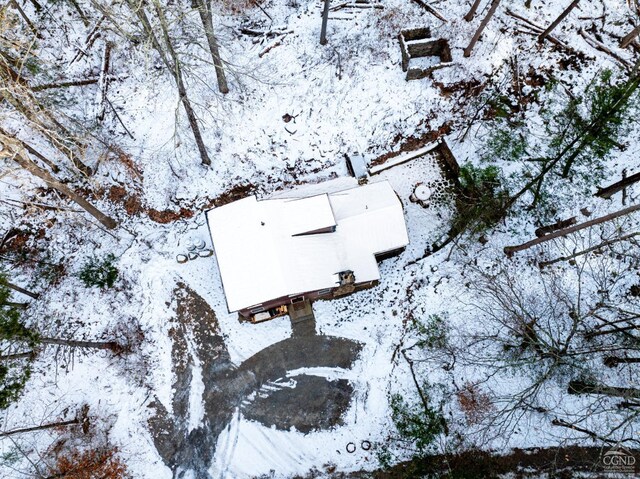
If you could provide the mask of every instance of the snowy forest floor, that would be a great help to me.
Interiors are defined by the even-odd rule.
[[[97,87],[93,84],[46,93],[48,101],[90,131],[93,143],[86,158],[96,172],[89,178],[78,176],[65,158],[15,110],[3,110],[2,125],[64,166],[59,176],[119,222],[117,230],[105,230],[55,191],[9,161],[2,167],[2,230],[18,232],[3,246],[2,254],[21,259],[5,264],[12,281],[39,292],[25,316],[46,336],[87,340],[119,340],[133,346],[126,354],[50,345],[39,350],[22,397],[1,413],[4,431],[75,417],[83,405],[88,405],[92,432],[51,429],[0,439],[0,473],[7,479],[47,471],[62,446],[93,447],[102,441],[114,445],[134,478],[209,477],[363,477],[370,471],[384,471],[382,456],[391,452],[393,463],[408,461],[416,451],[398,438],[391,399],[395,394],[419,405],[418,382],[449,426],[430,446],[439,473],[441,458],[460,457],[462,470],[477,457],[489,473],[507,473],[529,467],[547,472],[545,464],[566,452],[573,456],[566,469],[588,472],[601,453],[615,444],[637,449],[637,417],[611,396],[567,395],[567,381],[579,376],[623,388],[637,388],[637,364],[618,369],[605,368],[597,354],[582,357],[542,384],[536,359],[512,368],[499,362],[509,355],[501,344],[485,348],[475,339],[515,335],[506,327],[491,329],[478,285],[489,272],[513,279],[529,303],[542,304],[547,278],[555,278],[585,311],[597,307],[600,278],[612,272],[622,285],[610,301],[636,306],[637,296],[627,294],[639,281],[633,244],[576,263],[562,262],[542,274],[537,264],[582,250],[614,235],[638,231],[636,216],[507,257],[503,247],[533,239],[537,227],[574,216],[580,222],[616,211],[638,201],[637,185],[608,200],[593,196],[599,187],[620,179],[624,170],[637,172],[640,149],[636,111],[616,150],[597,165],[582,163],[570,181],[555,173],[540,208],[530,208],[530,198],[489,231],[461,236],[448,247],[429,255],[431,246],[446,237],[455,208],[445,195],[427,209],[409,199],[417,183],[442,185],[442,170],[430,154],[371,177],[370,181],[389,180],[404,205],[410,244],[401,255],[382,262],[380,285],[344,298],[313,303],[316,323],[312,337],[296,336],[287,317],[259,324],[242,323],[228,311],[214,256],[177,264],[175,259],[194,238],[211,244],[203,211],[253,193],[263,198],[293,187],[311,188],[328,180],[340,182],[348,176],[343,156],[359,150],[371,167],[444,137],[460,165],[500,166],[506,186],[512,190],[535,174],[536,161],[487,158],[490,141],[499,129],[527,139],[527,150],[543,155],[553,119],[561,116],[565,99],[580,97],[601,71],[611,69],[616,79],[625,78],[639,53],[616,47],[634,18],[626,2],[614,0],[584,2],[553,33],[565,46],[537,42],[507,8],[545,26],[562,12],[563,2],[541,1],[501,6],[468,59],[462,53],[489,6],[484,3],[473,23],[462,20],[472,2],[457,0],[429,2],[449,20],[444,23],[410,0],[387,0],[382,8],[330,13],[327,46],[318,45],[321,1],[272,0],[234,10],[221,8],[215,19],[231,90],[225,97],[216,91],[215,74],[197,30],[198,14],[167,7],[212,166],[202,166],[173,82],[123,5],[109,6],[120,23],[106,21],[101,42],[111,41],[114,78],[109,87],[110,112],[102,122],[95,121]],[[90,48],[74,63],[89,29],[69,5],[54,2],[42,16],[40,84],[94,75],[101,62],[100,48]],[[448,40],[453,64],[421,80],[405,81],[397,38],[401,29],[430,26],[433,37]],[[113,288],[87,287],[77,276],[89,258],[115,254],[119,277]],[[417,324],[437,316],[445,340],[426,347]],[[617,53],[618,59],[592,45],[578,31],[588,32]],[[82,2],[95,24],[101,2]],[[597,432],[596,436],[558,425],[558,419]],[[538,310],[540,317],[554,319],[558,305]],[[242,34],[242,30],[280,32],[275,36]],[[464,407],[470,393],[475,411]],[[539,451],[523,459],[522,449]],[[395,478],[408,472],[399,464]]]

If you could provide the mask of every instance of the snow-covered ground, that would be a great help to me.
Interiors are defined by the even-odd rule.
[[[147,405],[156,396],[170,412],[173,380],[169,331],[176,306],[171,294],[180,281],[202,296],[215,312],[233,364],[239,364],[261,350],[292,335],[287,317],[256,325],[240,322],[228,312],[214,257],[177,264],[174,255],[185,252],[187,240],[198,238],[210,243],[203,209],[234,186],[250,184],[262,196],[303,183],[313,183],[347,175],[343,154],[360,151],[368,161],[399,149],[404,140],[450,125],[447,140],[459,163],[478,163],[487,128],[473,127],[464,135],[477,104],[453,87],[474,80],[509,81],[505,63],[516,55],[521,71],[548,69],[578,92],[603,68],[619,68],[611,57],[590,47],[575,31],[587,27],[605,12],[607,31],[619,36],[628,32],[626,2],[609,0],[579,7],[553,34],[588,57],[580,67],[559,68],[563,52],[538,45],[534,36],[513,34],[517,24],[501,8],[468,60],[461,53],[479,23],[461,20],[470,3],[463,0],[431,2],[450,22],[443,23],[410,1],[386,0],[383,8],[330,14],[327,46],[318,43],[322,2],[276,0],[262,3],[270,18],[253,6],[237,17],[225,12],[216,18],[223,57],[229,61],[230,93],[222,98],[215,90],[214,70],[203,59],[208,52],[184,41],[183,49],[192,53],[188,65],[189,94],[196,105],[213,166],[205,168],[201,164],[170,76],[154,66],[153,55],[143,43],[134,48],[116,44],[113,54],[121,80],[111,84],[110,99],[134,140],[113,120],[113,140],[130,155],[143,177],[139,182],[116,160],[102,162],[90,184],[97,189],[119,184],[140,197],[146,207],[160,210],[186,208],[195,214],[164,225],[142,216],[128,217],[120,207],[99,197],[95,203],[120,219],[122,227],[111,234],[86,221],[82,213],[43,211],[27,214],[2,204],[2,229],[49,224],[41,241],[54,261],[65,261],[68,273],[59,284],[42,291],[42,299],[34,303],[29,313],[49,335],[97,340],[111,337],[120,322],[139,326],[145,337],[134,353],[117,359],[106,353],[76,352],[71,362],[48,347],[38,357],[21,400],[2,413],[3,429],[11,429],[71,416],[80,404],[88,404],[135,478],[172,478],[156,450],[146,422],[153,412]],[[311,371],[307,374],[351,379],[356,391],[341,427],[307,434],[271,429],[237,414],[218,439],[211,477],[240,478],[269,474],[279,478],[319,471],[373,470],[379,466],[377,453],[391,446],[387,441],[391,426],[389,393],[416,397],[409,369],[396,350],[407,336],[408,315],[446,314],[456,335],[475,326],[464,297],[465,270],[460,266],[471,257],[487,265],[503,260],[502,247],[532,238],[535,227],[530,217],[499,226],[486,245],[474,244],[465,251],[445,249],[417,263],[427,247],[447,233],[451,211],[445,207],[424,208],[408,199],[416,184],[435,180],[441,174],[432,156],[426,156],[375,175],[370,180],[388,179],[403,201],[411,244],[403,254],[380,264],[382,278],[378,287],[340,299],[313,304],[319,332],[364,343],[360,358],[352,370]],[[449,40],[454,65],[434,73],[434,78],[405,82],[397,39],[398,29],[429,26],[434,37]],[[552,445],[567,438],[567,431],[549,429],[548,418],[524,415],[515,434],[479,445],[488,449]],[[104,290],[86,288],[74,275],[89,255],[103,256],[115,252],[120,275],[116,288]],[[480,376],[481,372],[461,366],[444,372],[441,359],[432,358],[419,366],[431,384],[460,385]],[[562,215],[569,217],[588,207],[598,216],[621,206],[617,203],[579,196],[570,188],[563,192]],[[4,198],[25,200],[39,184],[24,172],[6,169],[0,187]],[[24,438],[0,440],[0,452],[10,452],[18,443],[30,454],[49,446],[58,432],[42,431]],[[538,24],[546,25],[561,12],[563,2],[535,1],[530,9],[508,5]],[[618,178],[622,169],[635,167],[640,147],[637,136],[629,136],[626,149],[606,164],[611,178]],[[276,39],[259,40],[239,33],[240,24],[261,30],[281,28],[292,31],[270,50],[259,57]],[[192,420],[197,423],[202,413],[198,400],[204,386],[196,373],[191,385]],[[68,69],[69,76],[83,74],[89,65],[100,65],[98,48]],[[72,113],[87,108],[95,91],[90,86],[73,94]],[[448,419],[464,433],[461,411],[453,404],[446,408]],[[72,57],[75,45],[59,45],[42,55]],[[15,271],[14,281],[29,285],[33,271],[23,268]],[[80,44],[86,33],[77,21],[68,35]],[[537,268],[527,261],[540,252],[534,249],[521,255],[522,270]],[[532,123],[541,122],[538,110],[527,111]],[[512,384],[487,384],[495,390],[508,390]],[[25,129],[23,138],[38,143],[38,137]],[[366,452],[359,445],[368,440],[375,446]],[[6,118],[6,125],[19,125],[18,117]],[[351,441],[358,446],[353,454],[345,449]],[[54,21],[46,37],[57,36]],[[617,53],[631,62],[630,50]],[[576,399],[566,409],[582,407]],[[4,477],[18,477],[13,470],[7,470]],[[43,145],[42,152],[56,156]]]

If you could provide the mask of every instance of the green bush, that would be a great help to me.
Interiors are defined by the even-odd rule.
[[[501,220],[506,213],[506,205],[509,197],[508,192],[502,185],[502,176],[500,168],[493,166],[481,168],[468,163],[460,167],[459,181],[460,183],[456,201],[456,213],[453,219],[452,231],[456,233],[467,231],[474,233],[482,233],[491,228]]]
[[[551,139],[550,146],[558,151],[565,147],[574,137],[582,135],[582,140],[577,148],[580,152],[580,156],[588,162],[588,167],[592,168],[593,160],[607,157],[614,148],[620,147],[620,138],[629,131],[633,123],[633,112],[637,103],[637,99],[634,94],[637,88],[637,79],[618,81],[614,80],[611,70],[602,70],[590,83],[582,96],[569,99],[565,107],[558,113],[554,115],[555,127],[554,135]],[[598,128],[587,128],[593,124]]]
[[[439,435],[446,431],[446,422],[443,415],[431,406],[431,399],[426,391],[431,387],[426,381],[422,387],[424,401],[420,399],[410,404],[399,394],[390,395],[391,416],[399,436],[391,440],[402,448],[411,451],[413,462],[404,472],[404,477],[428,477],[424,475],[413,475],[417,471],[420,460],[427,458],[435,451],[435,442]],[[378,460],[382,468],[387,470],[400,459],[390,448],[378,447],[376,454]]]
[[[491,162],[500,161],[510,162],[511,161],[519,161],[524,157],[527,152],[528,144],[527,132],[517,125],[510,124],[509,122],[495,122],[481,153],[482,160]]]
[[[417,346],[422,348],[437,349],[442,349],[448,346],[448,328],[444,319],[438,315],[429,315],[425,321],[416,320],[413,326],[418,336],[418,341]]]
[[[392,419],[402,439],[411,443],[415,449],[416,456],[423,457],[433,452],[436,439],[440,434],[444,432],[446,423],[442,414],[431,406],[429,397],[427,392],[424,393],[426,405],[421,402],[413,404],[408,404],[402,396],[398,394],[392,395],[390,404],[392,412]],[[423,391],[428,391],[430,384],[423,384]]]
[[[16,343],[26,345],[32,349],[38,344],[38,334],[24,325],[21,320],[20,310],[13,306],[8,305],[10,299],[11,291],[4,285],[5,277],[0,274],[0,354],[11,351]],[[22,358],[20,359],[6,359],[0,362],[0,410],[6,408],[19,397],[31,373],[31,370],[28,359]]]
[[[28,365],[24,367],[16,366],[12,364],[15,361],[3,361],[0,365],[0,410],[5,409],[10,406],[13,402],[19,398],[25,385],[29,378],[31,373],[31,369]]]
[[[94,256],[88,259],[86,263],[82,267],[78,275],[79,279],[88,287],[97,286],[103,288],[112,288],[118,277],[118,270],[114,264],[116,258],[114,254],[109,254],[102,259],[99,259]]]

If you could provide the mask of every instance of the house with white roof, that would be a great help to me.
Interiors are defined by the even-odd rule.
[[[206,216],[229,310],[253,321],[267,319],[287,312],[287,306],[301,301],[335,297],[375,285],[380,278],[378,261],[402,251],[409,241],[401,202],[388,182],[384,181],[335,191],[328,185],[308,196],[295,192],[261,200],[252,196],[207,211]]]

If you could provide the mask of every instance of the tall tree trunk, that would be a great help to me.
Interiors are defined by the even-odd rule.
[[[18,140],[27,151],[32,155],[36,157],[48,166],[54,173],[58,173],[60,168],[56,165],[47,158],[32,147],[28,144],[21,140]],[[4,129],[0,128],[0,135],[4,135],[9,137],[16,138],[15,135],[11,135]]]
[[[4,355],[0,355],[0,361],[8,361],[20,359],[27,359],[32,358],[36,355],[34,351],[29,351],[29,352],[10,354]]]
[[[555,28],[561,23],[578,4],[581,0],[573,0],[569,6],[553,21],[549,27],[540,34],[538,38],[538,42],[542,43]]]
[[[327,27],[328,19],[330,4],[330,0],[324,0],[324,4],[322,16],[322,21],[320,37],[320,45],[326,45],[327,43],[326,33]]]
[[[440,20],[446,23],[448,20],[434,8],[430,5],[424,0],[412,0],[428,12],[436,17]]]
[[[6,61],[0,61],[0,79],[7,85],[0,90],[0,97],[4,98],[13,108],[34,124],[41,133],[50,141],[52,145],[68,157],[74,166],[86,176],[92,175],[92,170],[80,160],[82,146],[80,142],[74,139],[72,135],[34,95],[27,81],[16,71],[10,65],[10,60],[4,52],[0,51],[0,56]]]
[[[79,15],[85,27],[89,25],[89,22],[84,12],[77,1],[78,0],[69,0],[69,1],[72,5]]]
[[[586,126],[553,158],[548,160],[537,175],[520,189],[517,193],[510,197],[505,206],[505,211],[512,207],[519,198],[532,188],[543,181],[545,176],[556,167],[556,166],[569,152],[573,151],[565,165],[564,171],[571,167],[572,163],[578,155],[589,143],[589,135],[595,135],[602,126],[606,124],[609,118],[625,107],[630,98],[637,89],[640,84],[640,76],[637,72],[629,82],[627,89],[624,94],[611,105],[608,109],[604,110]]]
[[[167,49],[172,60],[179,94],[181,100],[185,109],[189,123],[193,132],[200,155],[202,164],[209,166],[212,163],[209,157],[198,125],[197,118],[189,100],[183,78],[181,66],[178,56],[173,47],[169,33],[168,23],[160,5],[157,0],[153,0],[154,8],[159,19],[163,36]]]
[[[640,35],[640,23],[639,25],[635,27],[632,31],[621,40],[620,45],[621,48],[625,48],[629,46],[633,41],[634,39]]]
[[[632,388],[625,388],[592,384],[577,380],[569,382],[568,391],[569,394],[595,394],[615,397],[636,398],[640,398],[640,389]]]
[[[113,229],[117,227],[117,222],[113,219],[100,211],[82,197],[57,180],[49,173],[42,169],[27,157],[19,141],[2,135],[0,135],[0,142],[5,148],[10,149],[10,157],[26,170],[32,174],[45,182],[48,186],[57,190],[68,197],[91,215],[103,225],[106,229]]]
[[[472,21],[482,0],[474,0],[474,2],[471,7],[468,13],[464,16],[464,20],[468,22]]]
[[[34,7],[37,12],[40,12],[42,9],[42,7],[40,3],[36,0],[30,0],[30,1]]]
[[[74,63],[79,60],[87,54],[95,42],[100,36],[101,33],[100,26],[107,16],[94,1],[93,3],[95,7],[99,9],[103,14],[97,21],[86,36],[83,47],[78,47],[75,55],[69,63],[70,65]],[[118,29],[121,33],[121,31],[116,24],[116,29]]]
[[[2,284],[8,288],[25,295],[30,297],[33,299],[37,299],[39,298],[39,294],[29,291],[6,280],[2,280],[1,283]]]
[[[229,92],[228,86],[222,61],[220,56],[218,43],[213,28],[213,23],[211,5],[211,0],[197,0],[198,10],[205,33],[215,69],[219,90],[221,93],[225,94]]]
[[[158,52],[163,62],[167,68],[173,75],[177,85],[179,96],[184,108],[200,154],[202,164],[207,165],[211,165],[211,161],[208,155],[198,124],[197,118],[189,100],[184,82],[179,60],[170,40],[167,21],[157,0],[153,0],[153,5],[160,22],[162,34],[171,60],[168,57],[164,49],[158,40],[143,8],[142,5],[136,5],[133,0],[127,0],[130,9],[137,15],[141,22],[145,32]]]
[[[81,422],[81,419],[77,418],[72,420],[55,422],[27,428],[16,429],[4,432],[0,432],[0,437],[5,437],[17,434],[55,428],[78,424]]]
[[[612,334],[622,333],[626,333],[629,331],[634,331],[639,329],[637,325],[632,324],[622,327],[617,326],[613,324],[609,326],[613,329],[606,330],[590,331],[585,334],[585,338],[591,339],[595,337],[607,335]],[[631,339],[634,339],[635,335],[631,335]]]
[[[480,37],[486,26],[491,19],[500,3],[500,0],[492,0],[491,5],[487,14],[481,23],[471,40],[468,46],[464,51],[464,57],[469,57],[475,45]]]
[[[162,61],[173,76],[175,76],[175,72],[168,59],[164,50],[156,36],[142,4],[138,5],[132,0],[126,0],[129,7],[139,19],[142,25],[144,31],[150,40],[154,48],[160,56]],[[111,19],[113,23],[116,20]]]
[[[55,338],[39,338],[39,342],[45,344],[59,345],[63,346],[72,347],[93,349],[108,350],[115,352],[119,352],[122,350],[122,346],[118,343],[114,341],[104,342],[86,341],[70,340]]]
[[[10,0],[10,4],[16,9],[34,35],[39,38],[43,38],[39,31],[31,21],[26,14],[20,5],[17,0]]]
[[[597,439],[603,442],[612,444],[617,443],[617,441],[606,437],[602,437],[592,431],[578,426],[561,419],[556,418],[551,421],[551,424],[555,426],[559,426],[571,429],[575,431],[581,432],[586,434],[593,439]]]

